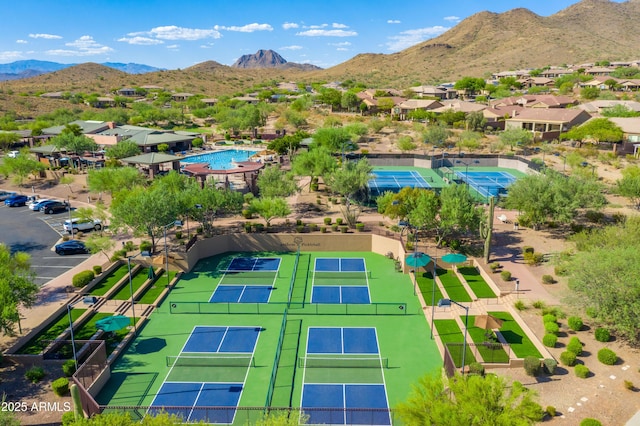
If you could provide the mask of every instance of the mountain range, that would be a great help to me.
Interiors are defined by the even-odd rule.
[[[277,53],[266,50],[246,58],[230,67],[214,61],[208,61],[180,70],[161,70],[134,75],[102,65],[90,63],[73,66],[30,78],[6,82],[15,92],[30,92],[71,90],[91,92],[99,89],[138,85],[157,85],[171,90],[186,91],[214,96],[227,95],[248,90],[267,80],[309,82],[350,80],[363,83],[370,87],[404,88],[418,84],[429,84],[454,81],[463,76],[488,77],[491,73],[500,71],[600,61],[630,61],[640,59],[640,32],[635,28],[640,19],[640,0],[630,0],[620,3],[607,0],[582,0],[551,16],[543,17],[521,7],[503,13],[481,12],[467,18],[440,36],[392,54],[360,54],[347,61],[330,68],[307,70],[281,62]]]
[[[243,55],[230,67],[237,68],[273,68],[288,69],[295,68],[303,70],[319,70],[322,68],[309,64],[300,64],[286,61],[283,57],[273,50],[259,50],[254,54],[249,54]]]
[[[48,61],[30,60],[23,60],[0,65],[0,81],[13,80],[27,78],[60,70],[78,65],[79,64],[66,64]],[[153,67],[148,65],[132,63],[126,63],[106,62],[101,65],[131,74],[142,74],[161,70],[161,68]]]

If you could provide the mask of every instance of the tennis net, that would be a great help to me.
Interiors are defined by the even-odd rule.
[[[279,277],[279,271],[277,270],[268,271],[260,270],[219,270],[218,272],[226,276],[236,276],[248,278],[270,278]]]
[[[255,367],[255,360],[253,355],[239,356],[230,356],[226,355],[222,356],[215,356],[211,355],[205,356],[190,356],[181,355],[177,356],[166,356],[166,362],[167,366],[172,367],[176,366],[193,367]]]
[[[307,356],[298,358],[298,367],[303,368],[388,368],[388,358],[384,357],[342,357],[320,356]]]

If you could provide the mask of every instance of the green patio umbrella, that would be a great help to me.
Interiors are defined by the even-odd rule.
[[[452,264],[456,264],[465,262],[467,260],[467,256],[460,254],[455,253],[451,253],[445,255],[441,257],[442,261]]]
[[[96,322],[96,327],[106,332],[111,332],[119,330],[126,327],[130,325],[130,318],[126,316],[120,315],[116,315],[104,318]]]
[[[420,252],[416,252],[409,255],[406,259],[406,264],[411,267],[417,268],[418,267],[423,267],[431,262],[430,256],[424,253]]]

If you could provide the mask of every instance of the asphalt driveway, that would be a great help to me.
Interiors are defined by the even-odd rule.
[[[53,250],[54,245],[60,240],[63,232],[62,225],[64,220],[68,219],[68,212],[63,212],[51,215],[46,215],[41,212],[34,212],[25,207],[7,207],[1,203],[0,208],[0,241],[8,246],[12,252],[21,251],[29,253],[32,258],[32,268],[36,273],[35,283],[41,286],[50,280],[55,278],[71,269],[89,257],[91,255],[73,255],[61,256],[56,254]]]

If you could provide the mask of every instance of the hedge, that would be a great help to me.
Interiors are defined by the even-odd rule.
[[[72,285],[79,288],[85,286],[91,282],[95,277],[94,271],[90,270],[86,270],[78,273],[73,276],[72,281]]]

